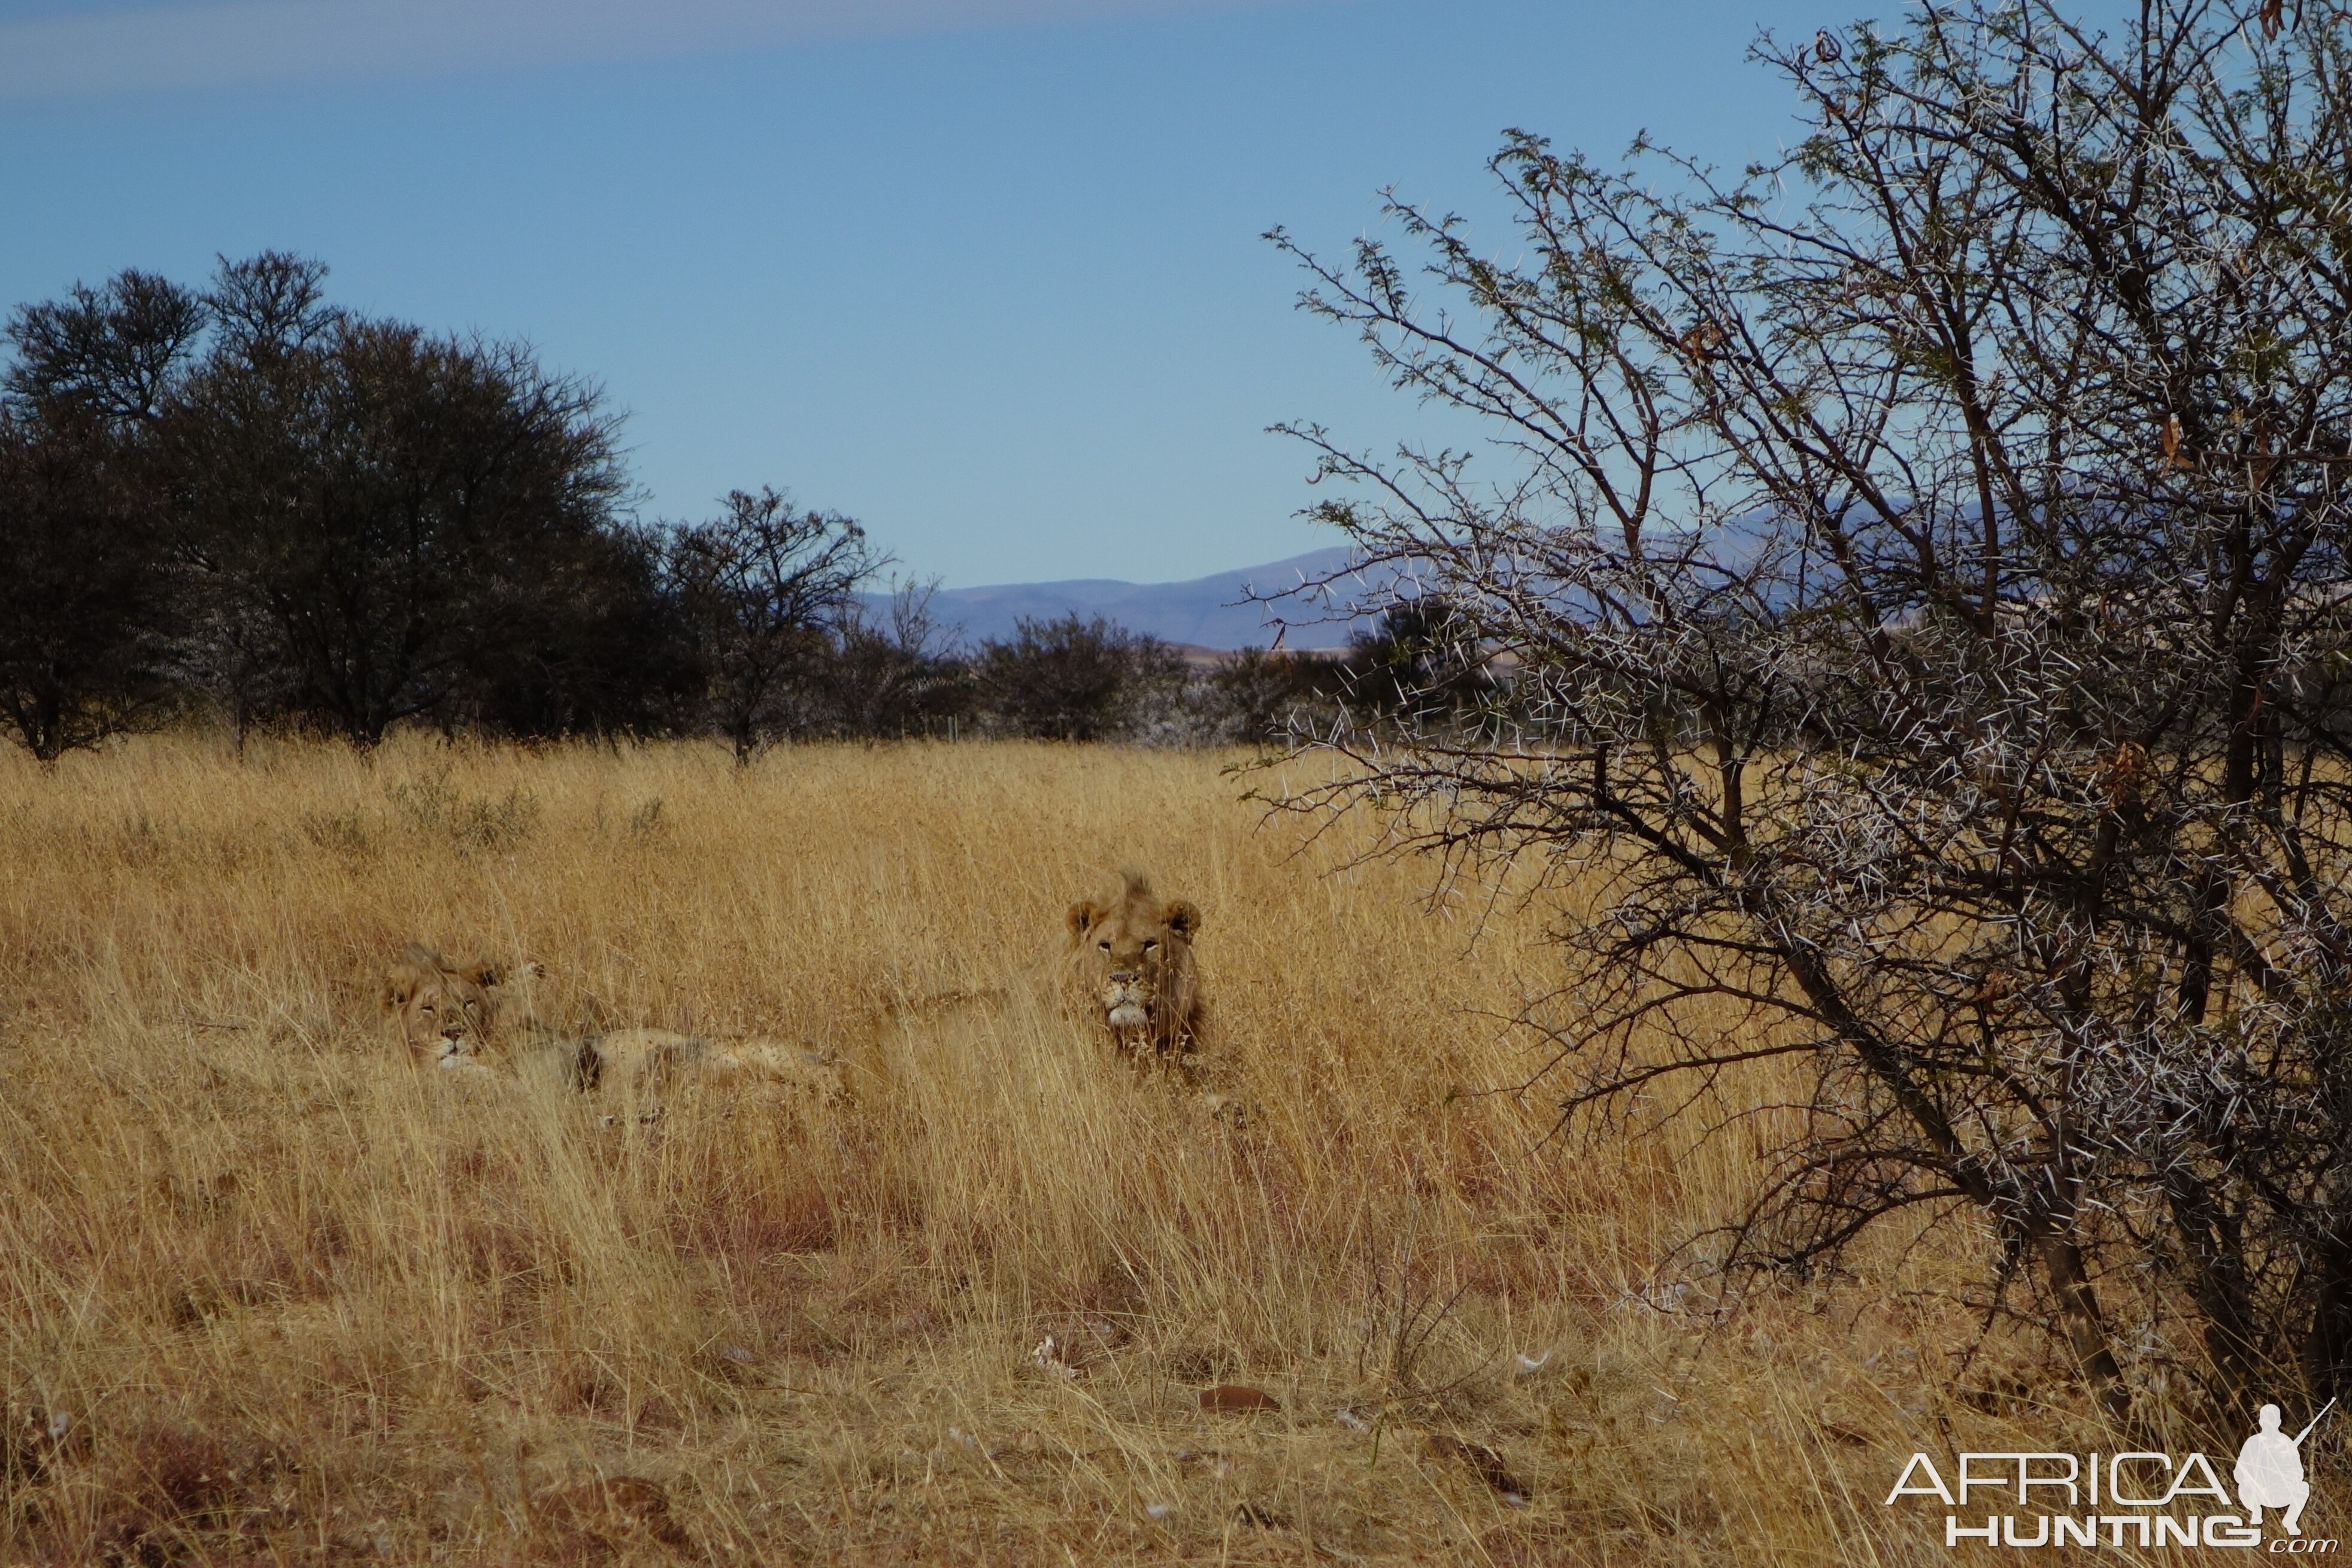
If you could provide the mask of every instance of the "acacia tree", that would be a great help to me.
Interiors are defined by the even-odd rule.
[[[998,723],[1013,735],[1087,743],[1105,738],[1156,704],[1166,706],[1183,682],[1181,657],[1160,639],[1132,631],[1098,615],[1087,621],[1074,612],[1056,619],[1021,617],[1012,639],[984,641],[973,664],[982,702]]]
[[[210,319],[205,301],[195,293],[155,274],[128,268],[100,288],[77,284],[65,298],[21,307],[13,315],[5,333],[16,356],[6,377],[8,392],[18,403],[51,412],[71,410],[87,421],[122,432],[152,421],[162,412]]]
[[[545,371],[525,348],[364,319],[324,301],[324,266],[281,252],[221,265],[202,293],[138,271],[14,312],[5,386],[16,450],[9,506],[10,599],[0,638],[20,653],[11,667],[80,683],[89,700],[41,700],[115,728],[149,712],[159,676],[225,710],[240,741],[252,720],[292,716],[369,745],[404,718],[540,733],[664,727],[674,715],[680,662],[651,542],[627,517],[628,484],[614,444],[616,424],[592,384]],[[64,532],[33,562],[42,527]]]
[[[730,492],[719,517],[675,530],[667,546],[667,575],[694,647],[707,723],[729,739],[740,765],[778,736],[802,726],[809,710],[801,678],[826,662],[832,631],[850,615],[856,589],[890,562],[869,543],[860,524],[838,514],[795,509],[789,496],[765,486],[759,493]]]
[[[148,723],[170,707],[173,636],[178,628],[163,486],[150,461],[145,440],[208,317],[202,299],[154,275],[128,270],[100,289],[78,286],[66,298],[18,308],[4,329],[13,357],[0,395],[0,712],[27,748],[45,761]]]
[[[174,617],[158,508],[125,467],[119,444],[98,427],[62,430],[0,410],[0,717],[44,763],[145,723],[168,708],[171,698],[169,638]]]
[[[315,361],[349,317],[324,302],[325,265],[283,252],[266,252],[241,261],[222,260],[211,289],[199,300],[209,314],[214,340],[202,380],[209,392],[231,393],[243,407],[232,412],[189,402],[186,368],[178,368],[163,383],[168,395],[147,417],[147,444],[160,452],[158,466],[183,471],[172,488],[183,502],[177,532],[183,616],[174,660],[182,678],[223,712],[240,757],[257,719],[301,708],[304,682],[285,640],[284,592],[254,573],[233,570],[239,561],[265,562],[288,552],[260,547],[258,535],[287,528],[290,507],[271,507],[251,519],[218,503],[224,492],[252,491],[256,454],[268,444],[265,419],[255,418],[255,385],[266,378],[292,379],[299,360]]]
[[[892,585],[886,605],[877,612],[854,600],[834,627],[831,650],[815,674],[824,689],[821,705],[826,726],[838,735],[869,740],[929,734],[970,711],[974,694],[971,671],[947,650],[959,628],[942,632],[931,610],[937,582],[909,581]]]
[[[546,371],[520,345],[435,337],[406,324],[336,316],[308,330],[229,332],[180,385],[162,423],[165,464],[179,490],[181,530],[213,656],[205,670],[241,698],[256,668],[276,675],[286,706],[362,745],[373,745],[394,722],[417,716],[453,723],[488,670],[509,664],[550,610],[550,584],[602,558],[627,484],[614,447],[614,425],[593,386]]]
[[[1364,716],[1395,716],[1424,734],[1448,723],[1475,722],[1493,683],[1475,656],[1475,628],[1456,624],[1451,607],[1438,595],[1424,593],[1390,603],[1374,625],[1352,632],[1347,654],[1335,672],[1347,701]]]
[[[2111,37],[2041,0],[1979,1],[1756,51],[1793,87],[1809,125],[1787,157],[1733,179],[1642,146],[1617,170],[1515,132],[1490,164],[1517,218],[1525,260],[1496,261],[1456,218],[1390,197],[1388,215],[1427,259],[1418,273],[1372,239],[1337,263],[1289,247],[1313,274],[1304,307],[1360,330],[1398,386],[1492,422],[1502,470],[1491,481],[1461,453],[1361,455],[1307,426],[1326,476],[1359,488],[1318,508],[1366,558],[1451,605],[1451,650],[1429,682],[1509,655],[1517,674],[1479,729],[1325,730],[1345,780],[1281,802],[1302,811],[1395,804],[1391,842],[1574,880],[1591,914],[1558,932],[1566,976],[1527,1019],[1552,1043],[1565,1119],[1608,1125],[1641,1096],[1731,1083],[1748,1063],[1795,1066],[1810,1090],[1743,1102],[1770,1174],[1714,1257],[1730,1269],[1815,1270],[1889,1216],[1975,1216],[1990,1236],[1986,1304],[2030,1313],[2057,1333],[2105,1411],[2126,1414],[2141,1357],[2180,1356],[2218,1402],[2299,1375],[2315,1396],[2352,1390],[2352,628],[2347,628],[2352,407],[2352,33],[2281,7],[2152,0]]]

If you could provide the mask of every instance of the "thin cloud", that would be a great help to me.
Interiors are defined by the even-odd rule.
[[[163,5],[0,23],[0,99],[57,99],[268,82],[327,80],[649,57],[817,41],[993,28],[1176,13],[1253,8],[1291,0],[226,0],[223,3]]]

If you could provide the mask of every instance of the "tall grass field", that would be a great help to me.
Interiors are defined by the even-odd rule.
[[[1284,782],[1234,756],[1023,744],[778,749],[740,769],[715,747],[471,748],[410,737],[379,749],[150,738],[47,768],[0,756],[0,1563],[1947,1563],[1942,1511],[1883,1501],[1911,1453],[2099,1448],[2084,1397],[2035,1338],[1985,1325],[1957,1304],[1965,1230],[1887,1237],[1845,1273],[1721,1295],[1685,1241],[1735,1213],[1759,1175],[1748,1133],[1706,1137],[1712,1109],[1601,1137],[1555,1126],[1562,1083],[1511,1016],[1549,983],[1546,930],[1578,916],[1573,887],[1530,901],[1377,858],[1370,819],[1310,833],[1242,797]],[[384,972],[411,940],[509,970],[510,1048],[631,1026],[790,1042],[830,1063],[828,1082],[580,1092],[551,1077],[415,1068],[383,1015]],[[1127,865],[1197,904],[1213,1026],[1197,1075],[1139,1070],[1057,1005],[1048,974],[1073,900],[1109,890]],[[1725,1104],[1774,1092],[1763,1076],[1716,1089]],[[2188,1561],[2125,1543],[2106,1561]]]

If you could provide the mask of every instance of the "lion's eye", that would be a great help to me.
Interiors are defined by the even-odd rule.
[[[1111,950],[1112,945],[1109,941],[1106,940],[1098,944],[1099,949],[1107,953]]]
[[[1156,939],[1147,939],[1142,945],[1144,952],[1150,952],[1160,945]]]
[[[422,1005],[420,1010],[425,1013],[431,1014],[436,1010],[435,1004],[428,1002]]]

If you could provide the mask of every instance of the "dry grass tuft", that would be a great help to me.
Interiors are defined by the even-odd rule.
[[[1927,1563],[1948,1558],[1928,1522],[1878,1505],[1911,1449],[2086,1447],[2078,1393],[2028,1343],[1992,1343],[1970,1379],[2015,1396],[1981,1411],[1955,1391],[1948,1353],[1970,1343],[1925,1253],[1836,1284],[1792,1283],[1711,1318],[1711,1296],[1665,1264],[1670,1243],[1727,1213],[1753,1175],[1744,1150],[1685,1134],[1596,1149],[1545,1144],[1545,1095],[1485,1092],[1528,1078],[1524,1043],[1491,1021],[1546,971],[1538,914],[1422,908],[1417,866],[1335,871],[1344,849],[1263,826],[1213,758],[1017,746],[782,750],[740,772],[715,748],[257,747],[243,764],[193,738],[146,742],[47,770],[0,758],[0,1561],[1055,1563],[1058,1562]],[[544,967],[520,982],[544,1029],[667,1028],[808,1047],[836,1064],[839,1092],[567,1091],[555,1080],[414,1071],[379,1018],[381,971],[410,939]],[[1120,1063],[1013,980],[1052,948],[1065,906],[1131,862],[1201,905],[1225,1104]],[[1227,1385],[1264,1398],[1237,1418]]]

